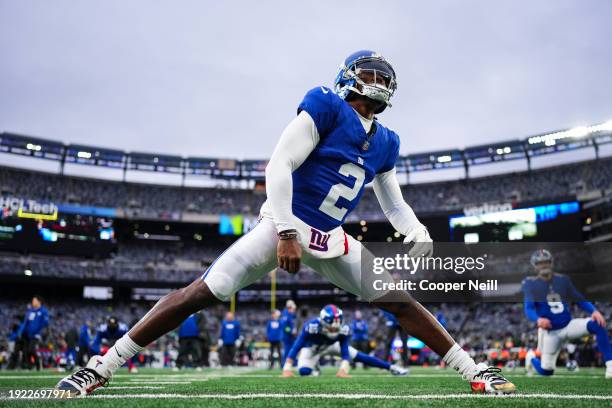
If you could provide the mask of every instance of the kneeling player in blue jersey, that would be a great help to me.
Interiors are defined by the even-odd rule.
[[[526,278],[523,282],[524,301],[525,313],[530,320],[536,322],[538,329],[538,348],[541,353],[541,358],[537,358],[534,351],[530,350],[526,357],[526,366],[529,375],[534,370],[539,374],[545,376],[553,375],[559,353],[564,343],[570,340],[577,339],[591,334],[596,336],[597,345],[602,355],[606,365],[605,378],[612,378],[612,346],[607,332],[606,323],[602,315],[591,302],[584,300],[577,302],[580,307],[592,316],[588,318],[572,318],[568,299],[584,299],[567,276],[553,273],[553,256],[548,250],[538,250],[531,256],[531,264],[538,275]]]
[[[302,262],[340,288],[395,315],[406,332],[424,342],[467,381],[475,392],[498,393],[513,393],[516,387],[501,375],[499,369],[476,363],[423,306],[405,292],[380,291],[365,282],[381,278],[370,269],[362,270],[362,253],[366,258],[372,256],[360,242],[345,233],[342,226],[363,195],[365,185],[371,182],[382,209],[395,230],[406,236],[404,242],[412,244],[408,254],[413,257],[432,255],[432,241],[426,228],[403,199],[395,168],[399,155],[400,138],[395,132],[382,125],[375,115],[381,114],[389,105],[397,86],[396,74],[390,63],[376,52],[363,50],[353,53],[344,61],[332,88],[318,86],[307,92],[297,109],[297,115],[285,128],[266,168],[266,184],[267,200],[260,209],[260,222],[216,259],[203,275],[188,286],[166,295],[102,358],[103,363],[94,370],[79,371],[59,381],[58,388],[75,395],[86,394],[106,383],[117,369],[130,357],[161,336],[174,329],[191,314],[220,301],[227,301],[239,290],[261,279],[278,266],[290,273],[297,273]],[[392,283],[392,278],[388,272],[385,278]]]
[[[350,361],[360,362],[368,366],[377,367],[388,371],[397,376],[403,376],[409,374],[407,370],[361,352],[350,346],[350,327],[343,323],[343,313],[341,309],[331,303],[322,309],[319,317],[311,320],[304,324],[302,331],[289,352],[283,370],[283,377],[293,377],[293,361],[298,358],[297,366],[300,376],[319,375],[318,363],[321,357],[332,355],[341,357],[341,364],[336,376],[343,378],[349,378]]]

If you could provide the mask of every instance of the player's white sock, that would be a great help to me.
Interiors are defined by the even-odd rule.
[[[144,348],[136,344],[126,333],[109,349],[105,355],[101,357],[101,364],[94,368],[100,375],[106,378],[110,378],[118,368],[119,368],[130,358],[143,349]]]
[[[475,361],[471,358],[467,352],[462,349],[459,345],[455,343],[442,359],[447,365],[456,370],[466,379],[470,379],[473,372],[475,372],[476,365]]]

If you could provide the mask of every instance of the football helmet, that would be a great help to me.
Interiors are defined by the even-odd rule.
[[[552,274],[553,262],[553,256],[548,250],[544,249],[539,249],[532,254],[530,262],[532,266],[538,275],[546,279],[550,278]]]
[[[382,56],[375,52],[370,50],[360,50],[348,56],[343,63],[335,80],[335,92],[343,99],[347,100],[351,93],[355,93],[381,103],[380,107],[374,112],[378,114],[382,112],[387,106],[391,106],[390,100],[394,93],[397,87],[396,73],[390,63],[385,60]],[[372,77],[372,81],[368,83],[358,76],[362,73],[370,73]]]
[[[329,304],[322,309],[319,316],[319,320],[322,326],[322,332],[329,337],[334,337],[338,335],[342,326],[343,322],[343,314],[342,310],[335,305]]]

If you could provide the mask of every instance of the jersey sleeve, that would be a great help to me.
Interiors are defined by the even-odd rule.
[[[298,114],[302,111],[306,111],[314,121],[320,138],[323,139],[332,129],[336,121],[339,110],[338,104],[336,102],[337,96],[333,91],[328,88],[322,86],[313,89],[308,92],[298,107]]]
[[[399,157],[399,149],[400,145],[399,136],[395,133],[389,130],[390,138],[390,144],[388,153],[386,158],[382,166],[377,173],[384,173],[389,171],[394,168]]]
[[[582,293],[576,288],[570,278],[566,276],[565,279],[566,279],[570,297],[575,302],[577,302],[578,306],[586,312],[592,314],[596,309],[594,305],[590,301],[586,300]]]
[[[298,353],[304,345],[307,338],[308,338],[309,334],[305,326],[304,328],[292,346],[288,354],[287,353],[287,358],[294,360],[296,359]]]
[[[48,312],[46,308],[42,308],[42,317],[43,321],[42,322],[41,329],[47,328],[49,324],[49,317]]]
[[[341,356],[342,360],[348,360],[350,359],[349,346],[349,336],[347,335],[342,335],[340,339],[340,346]]]
[[[529,280],[524,279],[522,283],[522,289],[524,296],[524,310],[525,314],[529,320],[533,321],[537,321],[538,317],[539,317],[536,310],[536,305],[535,305],[533,293],[530,286]]]

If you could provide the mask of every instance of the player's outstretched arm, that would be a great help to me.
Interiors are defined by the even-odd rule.
[[[266,190],[269,205],[280,237],[277,252],[279,266],[291,273],[297,273],[300,267],[301,249],[296,238],[295,227],[293,223],[292,204],[292,172],[301,165],[315,148],[319,140],[319,136],[315,123],[307,112],[302,111],[284,130],[266,168]]]
[[[350,363],[348,359],[343,359],[340,365],[339,369],[336,374],[336,377],[341,378],[351,378],[351,377],[350,373],[349,375]]]
[[[285,364],[283,368],[282,377],[294,377],[293,367],[293,363],[297,356],[297,355],[304,345],[306,338],[308,334],[305,329],[304,329],[295,341],[287,355],[287,359],[285,360]]]
[[[349,372],[350,368],[349,340],[349,336],[343,336],[340,342],[341,355],[342,361],[339,368],[338,372],[336,374],[337,377],[342,378],[350,378]]]
[[[386,172],[377,174],[373,182],[374,191],[385,215],[396,230],[406,236],[405,243],[414,242],[414,247],[409,251],[410,256],[417,256],[421,255],[428,256],[432,254],[433,250],[432,241],[425,226],[421,224],[411,207],[404,201],[399,183],[396,176],[396,169],[394,168]]]
[[[592,319],[599,325],[602,327],[606,327],[606,322],[602,314],[598,311],[593,303],[587,300],[573,284],[567,277],[568,280],[570,292],[573,300],[578,300],[577,305],[586,312],[590,314]]]
[[[288,357],[285,362],[285,364],[282,371],[281,377],[288,378],[293,377],[296,375],[293,371],[293,359]]]

